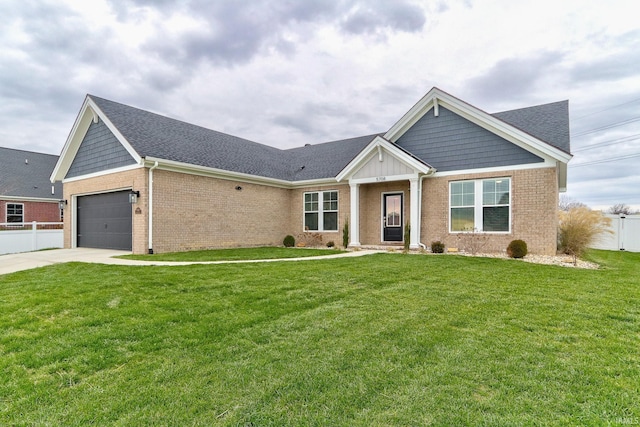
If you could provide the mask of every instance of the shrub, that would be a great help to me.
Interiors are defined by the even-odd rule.
[[[509,243],[507,249],[507,253],[509,257],[514,258],[522,258],[526,255],[528,251],[526,242],[522,240],[514,240]]]
[[[345,219],[345,223],[344,223],[342,239],[343,241],[343,247],[346,249],[348,247],[349,241],[349,224],[348,219]]]
[[[465,232],[457,234],[458,243],[458,247],[462,248],[465,252],[469,253],[474,256],[478,254],[484,247],[489,242],[489,237],[486,233],[478,231],[475,227]]]
[[[593,211],[586,207],[576,207],[566,211],[559,211],[559,231],[558,235],[559,243],[559,247],[561,251],[573,257],[574,265],[577,264],[577,258],[581,256],[586,249],[593,243],[598,235],[605,232],[610,233],[614,233],[610,228],[611,220],[598,211]]]
[[[283,243],[283,245],[286,247],[294,247],[295,245],[295,239],[292,235],[288,235],[284,238]]]
[[[333,248],[335,245],[336,244],[332,241],[328,241],[330,242],[327,242],[326,246],[329,248]]]
[[[323,245],[323,237],[321,233],[315,232],[309,232],[307,231],[296,236],[299,247],[302,243],[302,246],[307,247],[318,247]]]
[[[431,243],[431,252],[434,253],[444,253],[445,246],[443,242],[439,241],[435,241]]]
[[[404,229],[404,251],[408,251],[410,246],[410,234],[411,228],[409,223],[406,223]]]

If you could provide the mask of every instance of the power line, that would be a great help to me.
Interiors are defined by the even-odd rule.
[[[629,104],[631,104],[640,101],[640,98],[638,98],[633,100],[620,104],[605,108],[605,109],[601,110],[581,116],[576,118],[573,118],[570,120],[575,121],[580,120],[587,117],[607,111]]]
[[[631,154],[612,158],[602,159],[571,165],[570,166],[574,168],[577,167],[592,165],[611,162],[613,161],[624,160],[637,157],[640,157],[640,153],[633,153],[635,154]]]
[[[601,147],[613,145],[621,143],[634,141],[640,138],[640,134],[635,134],[629,136],[601,142],[593,144],[580,148],[571,150],[573,153],[592,149]]]
[[[586,131],[581,132],[574,135],[573,136],[573,137],[577,137],[582,136],[600,131],[624,125],[626,124],[635,122],[640,121],[640,117],[636,117],[619,122],[618,122],[596,128]]]

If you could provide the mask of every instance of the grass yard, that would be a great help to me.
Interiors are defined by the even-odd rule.
[[[130,267],[72,263],[0,276],[0,425],[195,425],[212,426],[569,425],[622,426],[640,424],[640,254],[597,251],[589,256],[604,267],[600,270],[580,270],[508,260],[466,257],[379,254],[358,258],[259,264]]]
[[[183,252],[168,253],[149,255],[127,255],[119,256],[118,258],[148,261],[168,261],[191,262],[222,261],[247,260],[273,259],[280,258],[293,258],[332,255],[343,253],[346,251],[334,249],[294,248],[276,247],[257,247],[253,248],[218,249]]]

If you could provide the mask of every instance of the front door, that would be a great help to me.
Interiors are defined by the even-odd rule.
[[[402,242],[403,238],[403,196],[401,192],[396,194],[383,194],[383,241],[388,242]]]

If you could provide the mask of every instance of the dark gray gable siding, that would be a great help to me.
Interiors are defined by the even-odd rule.
[[[80,176],[93,173],[135,164],[135,160],[101,120],[97,123],[91,123],[66,176],[67,178]]]
[[[0,147],[0,196],[6,196],[32,198],[37,198],[58,199],[62,198],[62,183],[59,182],[54,185],[54,194],[52,194],[51,187],[50,176],[58,160],[58,156],[22,150]]]
[[[543,162],[543,159],[525,150],[444,108],[439,107],[439,116],[435,117],[432,110],[428,112],[421,118],[397,140],[396,144],[425,162],[434,167],[440,172],[480,168],[509,166],[530,163]]]

